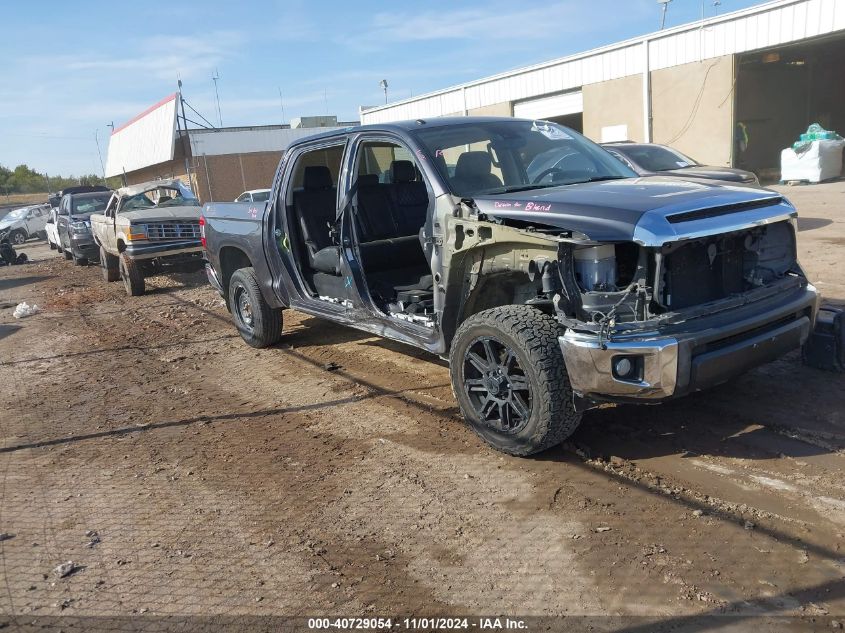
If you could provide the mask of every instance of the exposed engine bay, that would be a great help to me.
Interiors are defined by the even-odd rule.
[[[767,286],[791,276],[802,275],[797,262],[794,228],[788,220],[735,232],[669,243],[659,247],[645,247],[632,243],[561,246],[562,261],[571,265],[557,266],[561,285],[555,304],[567,325],[577,327],[577,321],[606,326],[654,320],[675,320],[684,315],[693,316],[696,309]]]
[[[581,308],[590,321],[603,317],[616,306],[623,309],[616,313],[617,321],[637,320],[718,300],[766,285],[783,277],[791,271],[798,272],[794,232],[788,221],[737,232],[667,244],[660,248],[648,248],[629,243],[576,247],[571,251],[575,280],[581,295]],[[620,301],[633,292],[632,285],[636,285],[636,294],[642,305],[636,309],[636,301]]]

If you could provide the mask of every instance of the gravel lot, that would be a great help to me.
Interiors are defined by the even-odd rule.
[[[241,343],[218,296],[198,273],[154,278],[145,297],[127,298],[120,284],[105,284],[97,267],[75,267],[36,242],[23,247],[34,263],[0,269],[0,534],[0,623],[23,625],[69,616],[434,615],[638,616],[665,625],[681,625],[700,615],[794,614],[827,630],[845,619],[845,377],[803,367],[796,353],[710,392],[655,407],[618,406],[592,411],[571,441],[534,459],[509,458],[486,447],[460,422],[444,362],[422,352],[290,311],[285,313],[285,336],[276,348],[256,351]],[[809,187],[781,188],[801,210],[799,245],[802,262],[826,299],[845,304],[845,181]],[[11,310],[21,300],[40,305],[38,315],[16,321]],[[621,620],[596,620],[590,626],[618,631]],[[63,578],[53,569],[69,560],[75,567]],[[718,630],[743,623],[723,618]]]

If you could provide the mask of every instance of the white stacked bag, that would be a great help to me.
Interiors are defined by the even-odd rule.
[[[807,133],[801,135],[801,140],[795,143],[793,147],[782,150],[781,157],[781,182],[798,181],[804,181],[812,183],[817,183],[839,177],[842,172],[844,140],[835,133],[824,130],[817,124],[813,124],[808,129]]]

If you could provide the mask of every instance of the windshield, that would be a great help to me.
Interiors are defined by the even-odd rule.
[[[616,151],[626,156],[646,170],[656,172],[674,170],[699,165],[696,161],[671,148],[658,145],[642,145],[627,147],[613,147]]]
[[[159,187],[154,189],[126,198],[123,203],[120,211],[127,211],[145,209],[156,207],[189,206],[200,206],[199,202],[187,187]]]
[[[266,201],[269,199],[270,191],[266,191],[254,192],[252,196],[253,201],[258,202]]]
[[[21,208],[10,211],[4,219],[12,220],[16,220],[25,218],[30,208],[26,207],[25,208]]]
[[[127,198],[124,202],[121,209],[123,211],[142,209],[146,209],[155,206],[155,203],[148,197],[146,193],[142,193]]]
[[[477,122],[415,130],[415,134],[428,151],[438,170],[455,194],[470,197],[481,194],[492,194],[595,181],[635,177],[635,173],[592,142],[568,128],[544,121],[500,120],[502,121]]]
[[[71,216],[85,216],[94,213],[100,213],[105,209],[112,192],[105,192],[104,193],[78,194],[72,197]]]

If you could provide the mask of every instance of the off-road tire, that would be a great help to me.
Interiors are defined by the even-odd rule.
[[[20,230],[16,230],[11,232],[9,236],[10,243],[14,246],[21,246],[27,241],[27,237],[26,233]]]
[[[99,250],[100,256],[100,264],[103,277],[106,282],[114,282],[120,280],[119,262],[118,258],[108,253],[100,246]]]
[[[244,341],[249,345],[256,348],[262,348],[270,346],[278,342],[281,337],[283,320],[282,310],[269,305],[263,297],[255,272],[252,266],[235,271],[230,280],[228,291],[228,304],[234,323]]]
[[[126,291],[129,296],[139,296],[144,294],[145,290],[145,285],[144,276],[138,262],[127,256],[126,253],[121,253],[119,257],[119,273],[120,277],[123,281]]]
[[[582,415],[575,410],[572,391],[558,339],[562,332],[561,327],[554,318],[528,306],[510,305],[490,309],[471,316],[459,326],[452,343],[450,354],[450,372],[453,391],[463,414],[469,425],[480,437],[497,450],[516,456],[525,456],[537,453],[559,444],[577,429]],[[503,432],[482,419],[471,401],[464,383],[465,363],[467,349],[480,340],[488,338],[500,343],[514,353],[530,390],[530,414],[522,426],[512,432]]]

